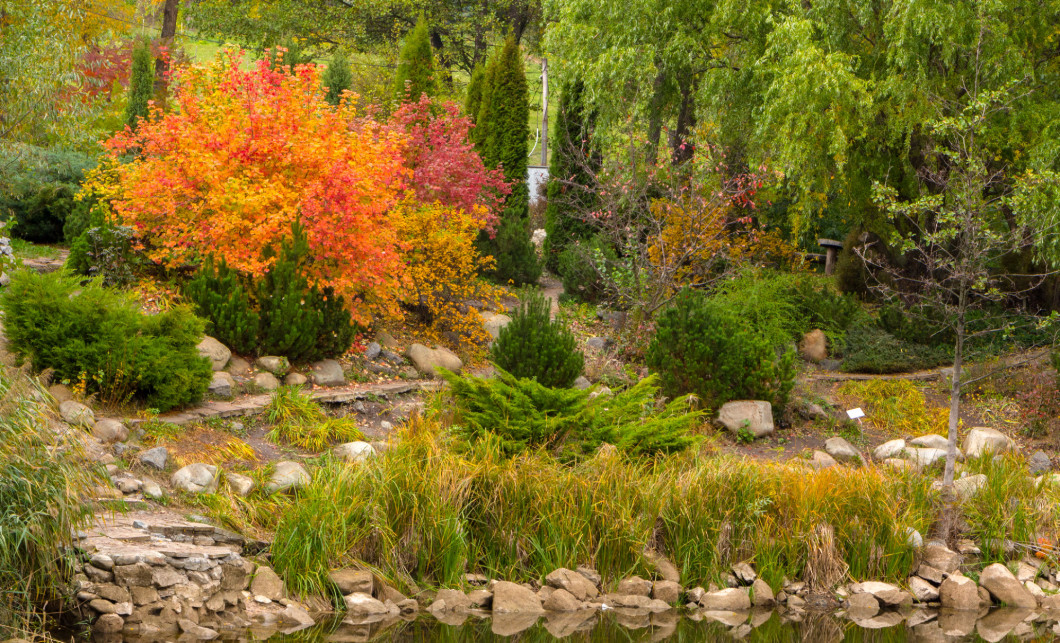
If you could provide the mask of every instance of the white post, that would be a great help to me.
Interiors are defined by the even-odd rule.
[[[541,63],[542,93],[541,145],[541,165],[548,167],[547,147],[548,125],[548,72],[547,59],[543,58]]]

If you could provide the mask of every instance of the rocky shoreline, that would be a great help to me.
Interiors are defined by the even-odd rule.
[[[871,630],[905,623],[914,628],[938,628],[949,636],[987,627],[1009,633],[1032,624],[1050,626],[1060,633],[1060,599],[1057,572],[1043,560],[1027,556],[1008,567],[996,563],[983,568],[976,578],[971,570],[978,567],[978,549],[968,540],[955,551],[936,541],[922,546],[917,571],[901,585],[876,581],[837,583],[828,588],[786,579],[776,593],[747,562],[738,563],[723,577],[723,586],[689,587],[682,585],[676,569],[660,556],[655,580],[634,577],[608,582],[590,567],[556,569],[539,582],[519,583],[466,574],[463,588],[447,588],[406,596],[370,571],[350,568],[333,571],[328,578],[343,597],[343,624],[363,626],[430,616],[445,624],[460,624],[469,618],[492,617],[498,634],[515,634],[544,618],[572,631],[594,626],[600,613],[612,612],[633,623],[667,622],[668,616],[720,622],[739,635],[778,612],[783,620],[798,621],[811,612],[829,611]],[[78,535],[79,566],[72,589],[81,618],[90,621],[97,639],[171,640],[175,636],[206,641],[250,630],[266,637],[269,632],[294,632],[339,616],[322,596],[303,600],[289,594],[282,580],[271,568],[248,558],[263,551],[264,544],[247,540],[235,533],[163,511],[133,511],[124,515],[98,514],[96,524]],[[1006,606],[1001,616],[988,611],[995,606]]]

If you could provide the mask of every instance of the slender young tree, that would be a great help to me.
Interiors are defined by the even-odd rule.
[[[559,256],[570,243],[589,240],[594,229],[583,219],[596,201],[592,186],[601,166],[600,154],[593,148],[591,138],[596,114],[584,104],[584,85],[579,80],[562,89],[555,126],[552,155],[550,160],[545,227],[544,258],[546,266],[554,272],[558,272]]]
[[[344,54],[336,52],[330,61],[322,77],[322,83],[326,90],[325,98],[331,105],[337,105],[341,102],[342,93],[350,88],[352,83],[352,75],[349,62]]]
[[[125,112],[125,122],[131,129],[136,130],[140,118],[147,118],[149,111],[149,101],[153,98],[155,72],[150,45],[145,41],[136,45],[133,54],[131,76],[128,101]]]
[[[433,56],[428,25],[425,16],[421,14],[414,29],[407,35],[401,51],[395,84],[395,92],[398,102],[417,101],[424,94],[434,96],[437,91]]]
[[[465,100],[464,111],[467,116],[471,118],[473,122],[477,120],[478,112],[481,104],[485,73],[485,67],[481,65],[475,67],[470,77]]]
[[[506,180],[512,182],[512,191],[506,200],[495,238],[485,240],[486,249],[496,260],[495,277],[499,282],[521,284],[536,282],[541,272],[530,237],[529,222],[529,191],[527,183],[529,144],[529,108],[528,89],[520,46],[513,35],[488,68],[477,125],[479,131],[476,138],[483,160],[488,167],[502,168]]]

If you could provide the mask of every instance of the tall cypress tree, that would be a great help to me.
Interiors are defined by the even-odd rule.
[[[322,77],[322,83],[326,90],[325,98],[332,106],[340,103],[343,91],[348,90],[352,83],[352,75],[349,62],[341,52],[336,52],[330,61]]]
[[[398,102],[417,101],[425,93],[429,96],[435,95],[437,89],[432,52],[427,22],[423,14],[421,14],[414,29],[408,33],[401,51],[395,84],[395,92]]]
[[[482,65],[478,65],[473,69],[468,86],[464,108],[464,113],[471,118],[473,122],[477,122],[478,113],[481,105],[485,73],[485,67]]]
[[[149,114],[149,101],[153,98],[155,68],[149,43],[142,40],[133,50],[131,76],[128,101],[125,112],[125,123],[134,130],[138,127],[138,118],[147,118]]]
[[[529,143],[529,108],[528,89],[520,47],[513,35],[487,70],[478,120],[478,142],[484,163],[489,167],[502,167],[506,180],[512,182],[512,191],[506,200],[495,239],[484,240],[484,249],[496,259],[495,277],[499,282],[520,284],[535,282],[540,275],[540,267],[530,238],[529,221],[529,192],[527,183]]]
[[[558,272],[559,256],[568,245],[577,241],[586,241],[592,236],[592,227],[581,217],[591,210],[595,201],[594,194],[589,188],[593,179],[592,174],[599,171],[601,159],[591,140],[595,119],[595,111],[585,105],[584,86],[580,80],[562,89],[555,125],[547,191],[544,255],[546,266],[554,272]]]

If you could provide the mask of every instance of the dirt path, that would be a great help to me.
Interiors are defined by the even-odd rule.
[[[551,301],[551,314],[554,318],[559,310],[559,299],[564,290],[562,283],[559,279],[551,275],[544,275],[540,278],[539,283],[542,288],[542,294]]]

